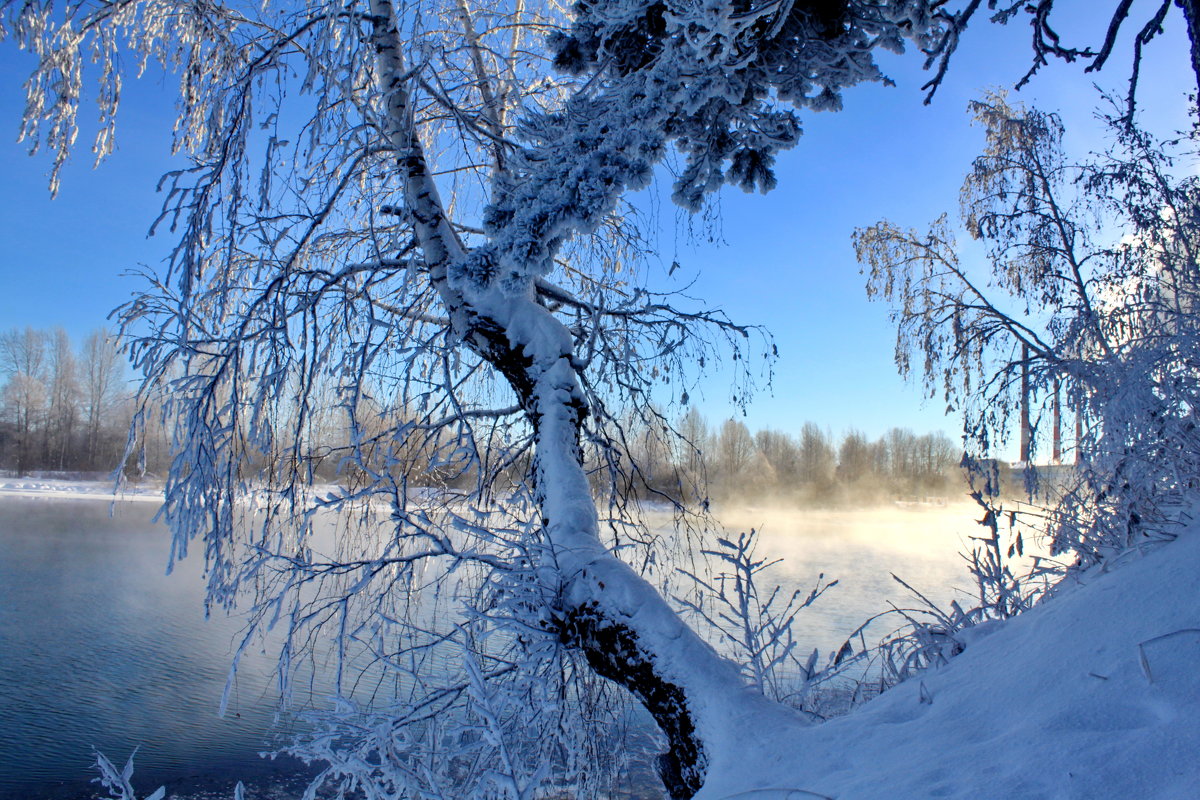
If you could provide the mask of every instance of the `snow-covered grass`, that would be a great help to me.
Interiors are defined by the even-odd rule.
[[[1174,541],[1145,554],[1130,552],[1119,566],[1085,572],[1055,598],[1007,622],[982,624],[967,636],[967,650],[941,667],[933,668],[883,694],[851,714],[811,728],[798,727],[763,737],[759,721],[747,717],[726,731],[699,799],[828,797],[849,800],[927,798],[1152,798],[1156,800],[1194,800],[1200,796],[1200,597],[1194,577],[1200,572],[1200,526],[1193,526]]]

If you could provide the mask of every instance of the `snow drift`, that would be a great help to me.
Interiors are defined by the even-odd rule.
[[[1200,597],[1195,580],[1200,571],[1200,525],[1193,524],[1174,541],[1147,553],[1129,552],[1118,565],[1086,571],[1052,600],[1006,623],[979,626],[961,655],[889,691],[851,715],[814,727],[793,729],[765,737],[757,719],[743,718],[717,748],[700,798],[837,798],[841,800],[924,798],[1155,798],[1159,800],[1193,800],[1200,796]]]

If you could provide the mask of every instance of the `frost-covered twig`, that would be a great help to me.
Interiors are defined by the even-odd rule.
[[[680,568],[679,572],[691,580],[696,589],[691,598],[675,596],[676,601],[703,620],[718,636],[721,643],[741,665],[751,683],[769,696],[780,701],[803,694],[808,684],[817,677],[815,652],[803,663],[798,659],[793,627],[798,615],[839,581],[826,582],[823,573],[808,594],[798,589],[788,594],[777,585],[763,593],[758,581],[763,572],[781,561],[756,558],[757,530],[737,534],[737,540],[721,537],[716,538],[716,549],[703,549],[702,554],[717,560],[716,574],[710,577]],[[801,677],[800,685],[795,685],[797,672]]]

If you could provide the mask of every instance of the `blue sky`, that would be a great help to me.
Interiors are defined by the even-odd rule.
[[[865,86],[846,92],[844,111],[808,116],[800,145],[779,159],[779,188],[766,197],[729,190],[721,198],[718,244],[701,235],[689,237],[667,200],[655,204],[662,232],[657,244],[662,264],[680,261],[680,275],[696,281],[689,293],[722,307],[736,320],[763,324],[774,333],[780,352],[772,393],[760,393],[745,419],[752,428],[773,427],[796,433],[807,419],[838,432],[854,427],[874,436],[895,425],[958,434],[959,422],[944,416],[941,402],[923,402],[919,388],[900,381],[892,363],[893,333],[885,306],[868,303],[850,243],[852,229],[885,219],[920,228],[945,211],[955,211],[961,178],[981,143],[981,132],[970,126],[965,105],[989,87],[1010,86],[1029,66],[1028,28],[1023,22],[1003,30],[980,19],[966,39],[933,106],[922,105],[919,87],[927,77],[915,56],[888,59],[885,66],[897,87]],[[0,328],[62,326],[77,340],[105,322],[105,316],[139,285],[120,274],[140,264],[157,264],[169,245],[169,237],[146,238],[161,199],[153,190],[160,174],[172,166],[168,150],[172,100],[160,85],[126,87],[126,105],[118,122],[117,154],[94,172],[85,146],[65,171],[60,196],[51,202],[47,189],[48,158],[26,156],[27,146],[15,142],[23,100],[21,82],[28,70],[28,57],[7,43],[0,47],[0,141],[0,241],[4,249]],[[1061,111],[1068,127],[1068,148],[1083,150],[1100,145],[1090,116],[1099,99],[1090,82],[1121,92],[1128,77],[1129,47],[1122,47],[1099,76],[1082,74],[1082,68],[1054,63],[1013,99]],[[1148,48],[1140,95],[1150,126],[1171,131],[1189,123],[1184,95],[1193,85],[1179,10],[1172,9],[1166,36]],[[715,370],[696,402],[713,422],[735,414],[721,370]],[[1106,22],[1083,2],[1066,34],[1096,37]],[[1155,3],[1138,2],[1130,19],[1136,23]]]
[[[982,131],[971,125],[966,105],[989,88],[1011,87],[1029,68],[1028,26],[980,25],[970,31],[931,107],[923,105],[919,87],[929,78],[913,56],[889,59],[885,66],[897,87],[865,86],[845,92],[843,112],[809,115],[799,146],[779,159],[779,187],[766,197],[728,190],[721,199],[723,246],[694,247],[670,232],[660,244],[667,264],[674,258],[700,274],[692,293],[718,303],[736,319],[763,323],[774,333],[780,353],[771,394],[760,394],[744,418],[751,428],[774,427],[796,433],[807,419],[840,433],[853,426],[875,437],[895,425],[922,431],[942,430],[957,440],[962,428],[958,418],[947,418],[943,401],[923,399],[919,385],[906,383],[897,376],[893,361],[894,333],[886,306],[868,302],[850,239],[853,230],[886,218],[907,227],[923,228],[945,211],[956,215],[961,181],[982,144]],[[1114,52],[1104,73],[1084,75],[1081,66],[1053,63],[1010,100],[1060,111],[1067,127],[1066,146],[1077,154],[1103,147],[1094,113],[1101,97],[1091,82],[1124,96],[1132,55],[1130,46]],[[1139,94],[1144,124],[1165,134],[1190,125],[1185,93],[1194,89],[1181,17],[1174,8],[1165,35],[1148,47]],[[713,380],[698,405],[714,421],[739,412],[729,407],[727,383]],[[1084,18],[1072,29],[1097,36],[1108,22],[1093,10],[1109,3],[1077,3]],[[1131,12],[1131,24],[1154,10],[1139,2]],[[662,211],[670,230],[672,210]]]

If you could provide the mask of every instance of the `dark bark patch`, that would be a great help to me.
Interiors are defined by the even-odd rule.
[[[658,756],[658,772],[672,800],[688,800],[698,792],[703,783],[707,762],[702,744],[697,734],[683,689],[659,676],[648,654],[640,647],[638,634],[630,627],[605,617],[597,603],[592,602],[572,610],[560,621],[559,636],[564,643],[582,649],[591,667],[600,675],[621,685],[634,694],[650,712],[668,740],[668,751]]]
[[[472,348],[501,373],[512,387],[522,405],[528,413],[533,400],[535,381],[532,368],[533,364],[532,358],[526,354],[522,348],[515,348],[509,343],[506,331],[495,321],[481,315],[474,315],[471,324],[469,342]]]

